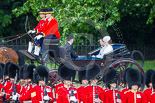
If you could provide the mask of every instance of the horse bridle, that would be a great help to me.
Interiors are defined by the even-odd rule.
[[[2,47],[5,53],[5,63],[9,62],[10,60],[8,53],[6,49]]]

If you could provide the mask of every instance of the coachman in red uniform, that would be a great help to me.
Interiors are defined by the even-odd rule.
[[[97,86],[98,79],[100,78],[99,72],[100,74],[101,70],[101,69],[99,65],[95,63],[96,64],[89,64],[87,67],[87,71],[86,75],[88,80],[90,80],[91,84],[88,86],[86,88],[87,94],[86,92],[87,103],[96,103],[94,102],[100,103],[104,103],[104,91],[101,87]]]
[[[56,95],[56,99],[57,103],[78,103],[78,93],[76,89],[76,88],[73,87],[73,85],[71,85],[71,80],[74,81],[76,73],[76,71],[72,69],[74,69],[74,67],[66,65],[61,64],[63,65],[59,66],[58,70],[58,74],[63,81],[64,82],[64,86],[63,87],[58,89],[56,93],[57,93]]]
[[[46,9],[40,9],[40,12],[39,12],[41,20],[40,20],[38,24],[34,29],[35,30],[29,30],[28,33],[31,34],[37,34],[34,36],[36,36],[41,33],[43,29],[45,24],[46,24],[46,19],[45,18],[46,14],[45,16]],[[31,39],[30,39],[28,48],[28,52],[31,53],[33,49],[34,45],[34,41]],[[35,37],[34,37],[34,38],[38,39]],[[36,43],[35,44],[36,46]]]
[[[35,83],[37,84],[34,88],[33,92],[31,94],[31,99],[33,103],[47,102],[52,103],[54,102],[53,94],[52,89],[51,87],[45,85],[48,83],[49,75],[49,69],[46,67],[42,65],[41,65],[39,66],[35,69],[35,71],[33,75]]]
[[[109,69],[108,67],[108,71],[105,76],[105,81],[108,88],[108,89],[105,93],[105,103],[122,103],[121,98],[120,92],[117,90],[118,85],[119,87],[120,79],[120,73],[114,68],[110,67]]]
[[[141,92],[137,90],[141,87],[141,85],[142,77],[141,72],[136,69],[129,68],[129,69],[126,74],[126,81],[128,84],[130,90],[125,92],[122,100],[123,102],[121,103],[148,103],[147,100],[146,96]]]

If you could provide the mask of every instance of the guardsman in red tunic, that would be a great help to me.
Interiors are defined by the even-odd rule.
[[[148,89],[147,93],[144,95],[148,95],[146,96],[150,99],[148,99],[148,103],[155,103],[155,71],[153,71],[153,74],[152,72],[150,79],[151,77],[152,89]]]
[[[79,103],[89,103],[87,101],[88,99],[86,97],[86,92],[87,94],[86,88],[88,84],[88,81],[86,77],[86,70],[82,70],[84,71],[79,71],[78,73],[79,81],[82,85],[77,89],[79,96]]]
[[[40,9],[40,12],[39,12],[41,20],[40,20],[38,24],[34,29],[35,30],[29,30],[28,33],[31,34],[36,34],[37,35],[41,33],[43,29],[45,24],[46,24],[46,19],[45,18],[46,14],[45,16],[46,9]],[[33,49],[34,45],[34,41],[30,39],[28,47],[28,52],[31,53]],[[35,38],[35,37],[34,36],[34,38]]]
[[[128,85],[126,81],[126,72],[131,68],[126,68],[128,69],[125,69],[123,76],[123,80],[125,87],[125,88],[120,91],[121,98],[123,98],[125,92],[129,90]]]
[[[152,86],[151,77],[154,71],[155,70],[149,69],[151,70],[147,70],[145,74],[145,85],[147,86],[147,90],[146,88],[143,92],[146,96],[148,101],[150,101],[150,98],[148,97],[152,92]]]
[[[30,102],[31,100],[31,93],[33,92],[35,85],[33,82],[33,74],[35,70],[36,66],[33,64],[29,64],[31,65],[26,66],[24,70],[24,77],[22,78],[24,78],[26,83],[19,95],[17,95],[17,98],[15,94],[14,99],[15,100],[19,100],[21,103],[26,102]]]
[[[74,81],[76,73],[76,71],[72,69],[74,69],[74,68],[70,66],[71,67],[66,67],[69,65],[61,65],[63,66],[59,66],[58,71],[58,75],[59,75],[62,80],[63,78],[64,85],[63,87],[57,90],[56,98],[57,102],[58,103],[78,103],[78,93],[76,89],[77,88],[72,87],[74,86],[70,84],[73,83],[70,81]]]
[[[91,81],[89,82],[92,83],[88,86],[86,88],[87,94],[86,92],[87,103],[96,103],[94,102],[100,103],[104,103],[104,91],[101,87],[97,86],[97,83],[99,78],[99,74],[101,71],[101,69],[99,65],[95,63],[96,64],[90,64],[87,66],[88,70],[87,68],[87,72],[86,76],[87,74],[87,79]]]
[[[41,33],[35,37],[36,39],[35,40],[37,44],[35,47],[34,54],[37,56],[39,56],[39,53],[43,42],[44,36],[46,38],[55,39],[59,39],[60,38],[60,34],[58,28],[58,23],[56,19],[52,16],[53,11],[52,8],[47,8],[46,11],[46,20],[47,20],[46,24],[45,24],[43,29]]]
[[[8,101],[12,100],[12,97],[15,92],[18,93],[20,92],[21,86],[18,82],[19,74],[19,66],[16,64],[10,63],[8,66],[8,75],[10,79],[10,80],[9,84],[5,85],[9,87],[10,88],[6,88],[9,90],[5,90],[5,99]]]
[[[55,84],[55,99],[56,97],[56,96],[58,89],[62,88],[63,86],[64,88],[64,84],[63,81],[60,83]],[[57,101],[57,100],[56,99],[56,101]]]
[[[141,85],[142,77],[141,72],[136,69],[129,68],[129,69],[126,74],[126,81],[128,84],[130,90],[125,92],[123,97],[122,100],[123,102],[121,103],[148,103],[147,100],[146,96],[141,92],[139,91],[138,90]]]
[[[46,67],[42,65],[38,66],[35,70],[35,71],[33,75],[35,83],[39,85],[37,85],[35,86],[33,92],[31,94],[31,99],[33,103],[37,103],[46,102],[53,103],[54,101],[52,89],[51,87],[45,85],[48,83],[49,73],[49,69]]]
[[[120,92],[117,90],[118,85],[119,87],[120,78],[120,74],[115,68],[111,67],[109,68],[108,69],[108,70],[105,76],[105,80],[106,84],[109,89],[109,91],[108,89],[105,93],[105,103],[122,103],[121,98]]]

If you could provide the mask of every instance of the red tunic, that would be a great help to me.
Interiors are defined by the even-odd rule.
[[[147,89],[143,91],[143,92],[147,98],[147,101],[150,102],[150,94],[152,93],[152,89]]]
[[[32,103],[39,103],[43,101],[44,101],[44,91],[45,87],[42,87],[38,85],[37,84],[34,88],[34,90],[31,94],[31,97]],[[53,103],[54,101],[53,95],[52,88],[47,86],[46,89],[48,95],[51,99],[52,100],[48,103]]]
[[[152,89],[148,89],[144,91],[145,95],[147,95],[148,101],[148,103],[150,102],[151,103],[155,103],[155,88],[152,92]]]
[[[34,88],[34,84],[29,84],[27,85],[23,88],[23,89],[22,93],[19,98],[19,100],[20,102],[27,101],[31,100],[31,93],[33,92]]]
[[[147,100],[146,96],[141,92],[137,91],[139,92],[133,92],[130,90],[125,92],[123,97],[122,100],[123,102],[121,103],[148,103]]]
[[[120,94],[120,98],[121,100],[121,93],[116,90],[112,90],[110,89],[106,91],[105,94],[105,103],[117,103],[117,93],[119,93]]]
[[[123,98],[125,92],[130,90],[126,88],[121,91],[120,92],[121,98]]]
[[[58,93],[57,90],[58,92],[58,88],[59,89],[65,86],[64,85],[63,83],[58,83],[60,84],[56,84],[55,87],[55,98],[58,99],[58,95],[57,97]]]
[[[50,21],[46,22],[46,23],[42,31],[42,32],[44,35],[45,36],[54,34],[58,39],[60,38],[60,34],[58,28],[58,24],[57,20],[53,17],[52,18]]]
[[[81,86],[77,89],[77,91],[79,95],[79,103],[82,103],[80,102],[84,103],[88,103],[87,99],[88,100],[86,97],[86,92],[87,94],[86,87],[82,86]]]
[[[86,89],[87,93],[86,94],[87,98],[86,96],[88,103],[94,103],[95,97],[95,95],[98,94],[99,99],[104,103],[104,98],[105,100],[104,95],[105,95],[104,92],[105,92],[101,87],[97,86],[87,86]],[[97,89],[97,93],[96,93],[96,89]]]
[[[59,98],[55,100],[57,100],[57,103],[70,103],[69,98],[70,100],[70,96],[71,96],[69,91],[72,90],[74,90],[74,95],[76,98],[77,100],[78,98],[78,93],[76,89],[77,88],[69,88],[67,91],[67,88],[63,87],[59,89],[58,88],[58,92],[57,90],[58,94],[57,97]]]
[[[45,19],[41,19],[38,24],[34,29],[35,31],[36,29],[38,34],[41,33],[46,22],[46,20]]]

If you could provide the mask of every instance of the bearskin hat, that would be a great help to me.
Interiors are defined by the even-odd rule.
[[[3,68],[0,64],[0,79],[3,78]]]
[[[126,86],[126,75],[127,71],[131,68],[128,68],[124,70],[123,81]]]
[[[27,67],[27,65],[23,65],[20,67],[19,74],[19,78],[22,79],[26,79],[24,77],[25,71]]]
[[[94,78],[98,79],[101,77],[99,77],[100,75],[101,69],[99,65],[95,63],[91,63],[87,65],[86,68],[87,71],[86,76],[88,80],[92,79],[96,79]]]
[[[11,78],[15,78],[17,72],[17,76],[19,79],[19,71],[20,67],[16,64],[12,63],[10,63],[8,67],[8,76]]]
[[[31,64],[26,67],[24,75],[24,79],[29,79],[33,80],[33,74],[35,70],[36,66],[33,64]]]
[[[149,89],[149,83],[151,83],[151,77],[154,71],[155,70],[149,69],[151,70],[147,70],[145,74],[145,78],[144,76],[145,80],[145,84]]]
[[[109,84],[114,83],[118,84],[116,83],[118,83],[119,86],[120,80],[120,75],[119,70],[118,72],[115,68],[111,67],[109,68],[108,69],[108,70],[106,74],[105,75],[105,79],[106,85],[109,89],[110,88]]]
[[[59,77],[63,80],[71,80],[71,77],[73,81],[74,81],[76,73],[77,72],[70,67],[68,67],[68,65],[61,64],[58,69],[58,73]],[[70,66],[71,66],[71,65],[70,64]]]
[[[142,75],[140,71],[136,69],[130,68],[126,73],[126,82],[127,82],[130,89],[131,89],[131,86],[134,85],[138,85],[140,88],[142,81]]]
[[[154,71],[151,76],[151,80],[152,84],[154,90],[155,88],[155,71]]]
[[[0,63],[1,67],[4,68],[4,63]]]
[[[4,66],[3,73],[4,75],[8,75],[8,68],[10,64],[13,64],[10,62],[6,63]]]
[[[78,75],[80,83],[83,79],[87,79],[86,74],[87,71],[85,70],[81,71],[78,71]]]
[[[33,74],[33,79],[36,84],[38,84],[40,80],[44,80],[43,81],[45,80],[46,84],[48,83],[49,75],[49,70],[46,66],[42,65],[41,65],[37,67],[36,68]]]

